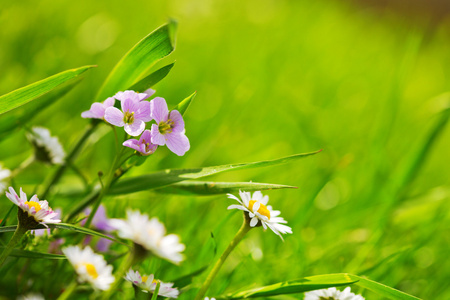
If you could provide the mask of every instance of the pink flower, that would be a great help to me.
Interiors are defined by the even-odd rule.
[[[82,118],[89,118],[104,119],[105,114],[105,110],[109,107],[110,107],[114,106],[115,100],[113,97],[108,97],[103,103],[97,102],[93,103],[91,106],[90,110],[86,111],[84,111],[81,115]]]
[[[141,134],[145,129],[145,122],[148,122],[152,120],[150,113],[150,103],[147,101],[143,101],[139,102],[134,99],[129,98],[125,98],[121,103],[122,111],[114,107],[108,107],[105,111],[105,120],[111,124],[119,127],[123,127],[128,134],[132,136],[137,136]]]
[[[156,96],[150,103],[151,118],[155,120],[157,124],[152,124],[151,131],[151,142],[160,146],[166,145],[171,151],[180,156],[184,155],[190,148],[190,144],[188,139],[185,134],[185,127],[183,117],[177,110],[169,111],[165,99]]]
[[[121,91],[112,96],[116,99],[120,101],[124,101],[126,99],[130,99],[136,102],[139,102],[148,98],[154,94],[156,90],[150,89],[149,89],[142,93],[138,93],[134,91],[131,90]]]
[[[130,139],[124,142],[123,145],[124,146],[131,148],[137,151],[143,155],[146,156],[154,153],[159,145],[153,144],[151,142],[151,134],[150,130],[145,130],[143,134],[141,136],[139,140],[134,139]]]

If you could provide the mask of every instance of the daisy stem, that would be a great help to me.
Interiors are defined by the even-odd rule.
[[[244,219],[244,221],[241,227],[235,236],[216,263],[206,279],[203,284],[196,296],[195,300],[203,300],[207,291],[215,277],[224,263],[227,258],[234,248],[236,247],[246,234],[252,227],[248,224],[247,220]]]
[[[75,279],[64,291],[57,299],[58,300],[64,300],[68,299],[75,290],[78,285],[77,281]]]
[[[24,227],[19,224],[16,229],[14,233],[14,234],[9,242],[0,256],[0,267],[2,266],[9,255],[14,249],[15,247],[19,242],[25,233],[27,232],[28,228]]]
[[[112,298],[112,294],[118,291],[119,288],[123,281],[123,279],[126,273],[133,265],[136,261],[137,260],[133,250],[123,261],[115,275],[115,280],[108,290],[104,293],[100,299],[104,300]]]

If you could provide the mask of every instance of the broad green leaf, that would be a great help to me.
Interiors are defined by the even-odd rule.
[[[6,113],[0,117],[0,139],[4,137],[12,131],[21,127],[20,125],[24,124],[28,122],[33,119],[33,117],[37,115],[37,112],[41,112],[50,106],[54,102],[60,99],[79,83],[80,83],[82,78],[77,77],[64,83],[60,86],[51,91],[35,100]]]
[[[139,92],[143,92],[153,86],[166,77],[174,65],[174,63],[165,66],[150,74],[133,85],[129,88],[129,90],[133,90]]]
[[[16,257],[20,257],[36,259],[65,259],[67,258],[63,255],[54,254],[46,253],[31,251],[20,249],[14,249],[10,256]],[[0,247],[1,250],[5,247]]]
[[[180,112],[180,114],[184,115],[186,111],[190,105],[191,101],[195,98],[197,92],[195,92],[180,102],[173,110],[176,110]]]
[[[353,280],[357,280],[356,285],[365,288],[374,292],[380,296],[386,297],[390,299],[399,300],[420,300],[420,298],[410,295],[383,284],[355,275],[347,274]]]
[[[194,277],[199,275],[208,269],[209,265],[207,265],[193,272],[178,278],[173,280],[171,280],[177,288],[180,289],[192,283]]]
[[[97,96],[97,101],[101,101],[113,95],[118,91],[125,90],[137,82],[137,80],[146,73],[148,69],[158,61],[171,53],[174,48],[172,38],[175,25],[174,21],[160,27],[145,37],[126,53],[116,65],[107,78]]]
[[[156,190],[156,192],[163,193],[175,194],[184,195],[210,195],[230,193],[238,192],[240,190],[250,191],[267,190],[275,189],[292,188],[296,188],[298,187],[283,185],[262,183],[246,182],[218,182],[196,181],[187,181],[173,184]]]
[[[256,168],[282,164],[295,161],[299,159],[319,153],[321,150],[313,152],[294,155],[277,159],[257,162],[235,164],[223,165],[210,167],[187,169],[170,169],[140,176],[125,178],[117,182],[110,190],[110,194],[127,194],[145,190],[153,189],[173,184],[179,182],[192,179],[197,179],[203,177],[228,171]]]
[[[64,83],[70,80],[75,78],[94,66],[86,66],[75,69],[71,69],[57,74],[37,82],[31,84],[13,91],[0,97],[0,115],[15,108],[25,104],[45,94]]]
[[[240,299],[262,297],[306,292],[308,291],[333,287],[343,286],[355,283],[357,280],[353,279],[347,274],[329,274],[327,275],[322,275],[307,277],[301,279],[283,282],[278,283],[246,291],[239,292],[217,297],[217,299]]]

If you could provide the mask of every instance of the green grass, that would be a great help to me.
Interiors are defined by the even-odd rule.
[[[98,65],[63,99],[36,116],[30,124],[43,125],[59,136],[67,151],[77,141],[88,122],[79,116],[93,101],[104,79],[118,60],[139,40],[171,17],[179,21],[175,52],[158,64],[155,69],[176,61],[171,73],[156,87],[158,96],[164,97],[173,106],[195,91],[197,95],[184,116],[191,149],[184,157],[177,157],[164,148],[129,175],[139,175],[166,168],[193,168],[265,160],[322,149],[322,153],[286,165],[224,173],[203,179],[210,181],[264,182],[296,186],[300,188],[269,191],[272,204],[293,227],[294,234],[286,237],[284,244],[274,233],[252,230],[231,256],[214,282],[208,295],[212,296],[320,274],[347,273],[361,275],[424,299],[450,299],[448,249],[450,174],[450,134],[443,111],[449,104],[450,66],[448,26],[445,22],[433,28],[405,18],[345,5],[337,1],[138,1],[126,5],[121,1],[25,1],[3,4],[0,16],[1,65],[0,95],[65,70],[89,64]],[[171,233],[178,233],[187,247],[185,261],[178,267],[153,259],[142,268],[150,273],[159,266],[158,276],[167,282],[212,263],[215,246],[220,254],[241,225],[241,214],[225,210],[233,202],[223,195],[203,197],[167,195],[149,192],[104,199],[110,216],[123,217],[125,207],[133,206],[160,218]],[[105,128],[96,135],[75,163],[92,182],[100,169],[106,172],[114,154],[113,135]],[[28,263],[31,277],[48,276],[55,270],[69,270],[66,261],[23,261],[0,275],[0,297],[28,290],[25,277],[17,282],[22,265]],[[10,168],[16,167],[32,153],[21,130],[0,141],[0,161]],[[82,198],[67,197],[67,188],[83,184],[73,172],[69,172],[56,191],[47,197],[54,207],[61,206],[66,212]],[[36,163],[17,178],[16,184],[31,192],[52,170]],[[31,289],[55,294],[51,283],[36,280]],[[375,293],[354,286],[352,290],[363,293],[366,299],[380,299]],[[1,217],[11,207],[6,197],[0,196]],[[300,294],[275,299],[301,299]],[[201,283],[205,273],[194,281]],[[189,293],[182,299],[193,299]]]

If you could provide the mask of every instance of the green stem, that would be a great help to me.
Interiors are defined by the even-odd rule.
[[[227,258],[232,251],[238,244],[252,227],[250,227],[246,219],[244,217],[244,221],[241,227],[233,239],[223,253],[216,263],[206,279],[203,284],[196,296],[195,300],[203,300],[207,291],[215,277],[221,268]]]
[[[33,155],[32,155],[20,164],[17,168],[12,171],[11,176],[11,177],[15,177],[16,176],[20,173],[25,169],[31,165],[35,160],[35,156]]]
[[[64,291],[57,299],[58,300],[64,300],[68,299],[75,290],[78,285],[77,281],[75,279]]]
[[[53,185],[57,184],[66,170],[68,165],[72,164],[73,161],[78,154],[84,144],[90,136],[95,130],[100,122],[92,122],[89,126],[81,138],[71,151],[67,156],[65,161],[55,172],[52,177],[48,182],[43,192],[40,196],[41,199],[45,199]]]
[[[9,255],[12,252],[15,247],[19,242],[28,229],[24,227],[19,224],[13,236],[0,256],[0,267],[2,266]]]
[[[130,253],[126,259],[124,259],[118,270],[115,275],[115,280],[114,282],[108,290],[104,293],[100,299],[104,300],[113,298],[112,297],[113,292],[117,292],[121,284],[122,284],[123,278],[126,273],[133,265],[136,261],[134,251]]]

